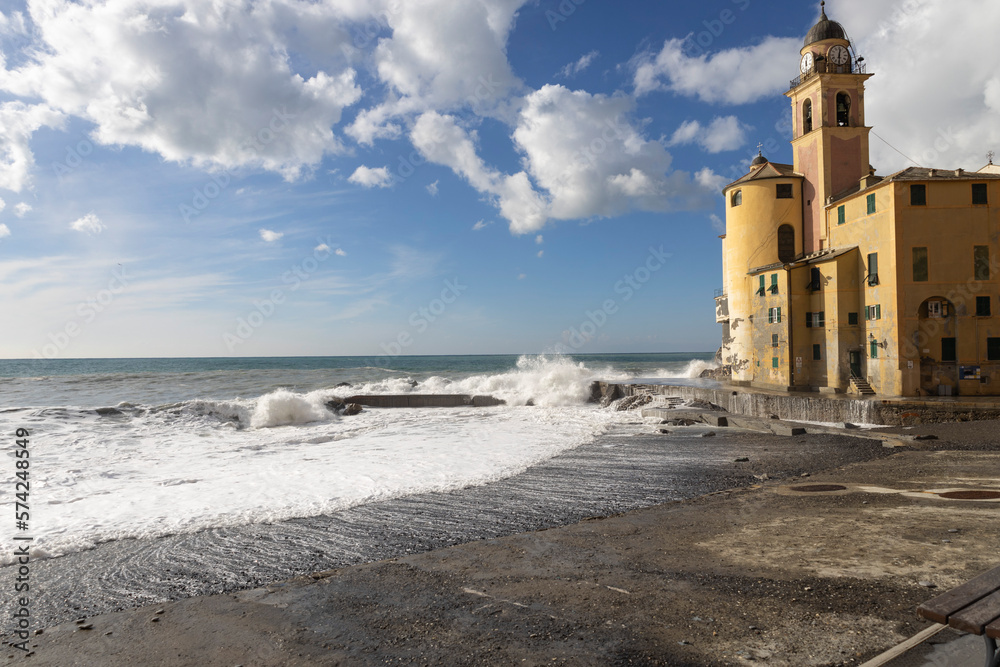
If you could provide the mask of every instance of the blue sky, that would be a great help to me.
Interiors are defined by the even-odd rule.
[[[819,16],[819,3],[712,0],[702,3],[486,0],[341,0],[318,3],[283,0],[202,2],[197,0],[37,1],[0,3],[0,307],[5,313],[0,357],[223,356],[705,351],[718,347],[712,291],[721,285],[722,185],[744,173],[760,142],[771,160],[791,162],[786,87],[796,73],[802,38]],[[873,73],[866,97],[868,123],[875,126],[871,160],[882,175],[910,165],[979,169],[1000,142],[1000,83],[990,30],[1000,22],[1000,5],[983,0],[831,1],[826,12],[845,26]]]

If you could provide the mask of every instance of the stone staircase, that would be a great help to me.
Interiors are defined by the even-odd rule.
[[[850,381],[852,386],[857,392],[859,394],[863,396],[874,396],[876,393],[868,382],[864,379],[856,377],[852,377]]]

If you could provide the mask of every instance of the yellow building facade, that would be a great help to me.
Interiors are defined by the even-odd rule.
[[[773,163],[758,154],[746,175],[725,187],[726,233],[722,236],[724,289],[716,299],[717,321],[723,325],[722,362],[732,368],[732,383],[796,391],[851,392],[892,396],[1000,394],[1000,205],[1000,170],[991,163],[979,171],[914,167],[881,178],[869,165],[869,127],[865,124],[864,87],[869,75],[842,26],[824,14],[810,31],[800,53],[799,74],[786,94],[791,101],[793,165]]]

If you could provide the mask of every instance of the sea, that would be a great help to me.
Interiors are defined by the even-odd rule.
[[[695,383],[702,370],[713,367],[713,353],[692,353],[543,356],[514,355],[381,357],[380,362],[352,357],[0,360],[0,431],[4,481],[0,491],[0,541],[13,545],[15,537],[31,536],[32,559],[47,559],[89,550],[104,542],[161,537],[319,516],[383,501],[432,492],[446,492],[503,480],[596,439],[622,422],[624,413],[587,403],[593,380]],[[329,401],[364,394],[468,394],[501,398],[506,404],[489,407],[391,409],[365,408],[360,414],[344,417],[327,407]],[[20,527],[12,520],[19,501],[28,508],[28,522]],[[0,566],[13,563],[12,550],[3,550]],[[19,470],[26,485],[15,486]]]

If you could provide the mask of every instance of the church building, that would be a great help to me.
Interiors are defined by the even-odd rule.
[[[842,25],[827,18],[824,7],[819,21],[809,32],[800,53],[799,76],[790,82],[793,164],[778,164],[758,154],[746,175],[725,187],[726,227],[722,245],[724,288],[716,300],[717,321],[723,325],[722,361],[731,368],[733,384],[791,391],[847,392],[891,396],[1000,394],[1000,168],[991,163],[980,170],[911,167],[887,176],[877,176],[869,163],[869,128],[865,115],[865,82],[871,77]]]

